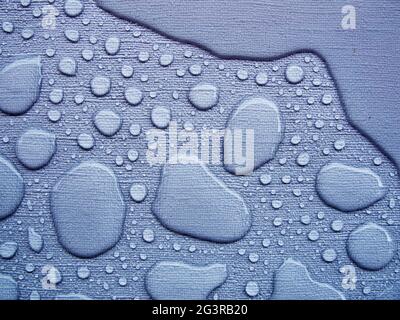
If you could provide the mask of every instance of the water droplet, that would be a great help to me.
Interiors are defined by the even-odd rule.
[[[133,162],[134,162],[138,159],[139,155],[138,151],[135,150],[135,149],[132,149],[128,150],[128,159]]]
[[[316,230],[311,230],[308,234],[308,239],[312,241],[317,241],[319,238],[319,232]]]
[[[155,238],[154,231],[150,229],[146,228],[148,229],[144,229],[143,232],[142,236],[144,241],[149,243],[153,242]]]
[[[310,160],[310,155],[306,152],[301,152],[298,156],[296,160],[297,164],[300,166],[305,166],[309,164]]]
[[[133,67],[132,67],[128,65],[123,65],[121,69],[121,75],[122,73],[123,77],[128,78],[132,77],[133,73],[134,75],[134,71]]]
[[[56,139],[55,135],[47,131],[40,129],[27,129],[19,138],[17,142],[16,149],[16,154],[19,161],[27,168],[33,170],[37,170],[42,168],[48,164],[52,158],[56,151]]]
[[[211,241],[222,242],[231,242],[242,238],[250,228],[251,217],[243,200],[240,195],[229,189],[223,182],[218,179],[202,164],[190,161],[186,164],[165,165],[163,171],[158,193],[152,208],[155,215],[164,226],[176,232]]]
[[[81,1],[77,0],[66,0],[64,5],[64,9],[66,14],[71,17],[75,17],[80,15],[82,12],[84,8],[84,7]]]
[[[84,266],[77,268],[77,274],[80,279],[85,279],[89,278],[90,274],[90,271],[88,267]]]
[[[304,78],[304,73],[303,69],[299,66],[297,65],[291,64],[287,66],[285,73],[286,78],[289,83],[296,84],[301,82]]]
[[[274,158],[279,145],[283,138],[283,125],[278,107],[273,102],[262,97],[252,97],[242,102],[239,106],[237,110],[232,113],[227,125],[230,133],[241,129],[243,133],[247,130],[251,130],[254,134],[254,169],[258,168]],[[234,161],[232,146],[234,145],[234,134],[226,134],[224,144],[224,155],[225,169],[230,172],[239,175],[251,173],[253,168],[249,168],[249,166],[237,165]],[[253,146],[246,146],[247,149]],[[230,157],[231,159],[227,161]]]
[[[25,267],[25,271],[29,273],[32,273],[35,269],[35,267],[33,263],[27,263]]]
[[[130,191],[131,198],[136,202],[141,202],[146,198],[147,194],[147,188],[145,185],[135,183],[137,184],[132,184]]]
[[[58,122],[61,118],[61,112],[57,110],[52,109],[50,110],[49,110],[47,114],[50,121],[54,122]]]
[[[40,57],[32,57],[34,58],[29,58],[17,60],[12,63],[5,66],[0,72],[0,110],[11,115],[19,115],[28,111],[38,99],[40,92],[42,75],[41,74],[41,62]]]
[[[346,144],[345,140],[343,139],[339,139],[334,142],[334,146],[335,150],[339,151],[344,149],[344,148]]]
[[[384,268],[392,259],[395,253],[396,246],[391,236],[386,229],[374,223],[367,223],[358,227],[350,233],[347,243],[347,251],[350,258],[360,267],[369,270],[378,270]]]
[[[51,210],[58,239],[63,247],[69,252],[79,257],[83,257],[87,258],[99,255],[111,248],[117,243],[121,235],[125,213],[125,206],[117,180],[113,172],[103,165],[98,163],[89,161],[82,163],[64,175],[57,183],[53,189],[51,196]]]
[[[322,257],[324,260],[325,261],[329,263],[335,261],[337,257],[337,255],[336,250],[328,248],[330,249],[325,249],[322,253]]]
[[[94,52],[90,49],[83,49],[81,53],[84,60],[89,61],[91,61],[92,60],[94,56]]]
[[[259,259],[259,255],[256,253],[253,252],[249,254],[249,261],[253,263],[259,262],[258,261]]]
[[[118,280],[119,285],[123,287],[127,285],[127,279],[124,277],[120,277]]]
[[[159,62],[161,66],[165,67],[170,65],[170,63],[171,65],[174,59],[174,56],[171,54],[164,54],[160,56]]]
[[[7,275],[1,274],[0,275],[0,300],[17,300],[19,295],[17,282],[11,277]]]
[[[322,97],[321,101],[324,105],[328,105],[331,104],[333,99],[331,95],[329,94],[324,94]]]
[[[16,242],[10,241],[6,241],[0,245],[0,257],[4,259],[10,259],[14,257],[18,249],[18,245]]]
[[[255,80],[256,84],[261,86],[266,84],[268,81],[268,74],[265,72],[261,72],[257,74]]]
[[[135,136],[139,136],[141,132],[141,126],[138,124],[134,124],[134,123],[130,125],[129,131],[131,134],[131,135]]]
[[[108,55],[115,55],[119,52],[120,48],[120,41],[119,37],[113,36],[111,36],[107,38],[105,42],[105,49]]]
[[[74,43],[78,42],[80,38],[80,35],[78,30],[70,29],[66,29],[64,33],[65,37],[70,41]]]
[[[8,33],[12,33],[14,31],[14,27],[13,23],[8,21],[4,21],[2,24],[2,28],[4,32]]]
[[[43,246],[43,240],[42,236],[35,231],[33,227],[29,227],[28,230],[28,240],[30,248],[34,251],[38,253],[42,250]]]
[[[312,279],[306,266],[295,260],[291,259],[287,259],[275,273],[274,282],[274,290],[271,299],[274,300],[344,300],[345,298],[342,293],[327,284],[317,282]]]
[[[262,174],[259,179],[261,183],[261,184],[266,185],[270,184],[272,180],[272,177],[268,174]]]
[[[283,204],[281,200],[273,200],[271,203],[272,207],[275,209],[279,209],[281,208]]]
[[[294,145],[298,145],[301,141],[301,137],[298,135],[296,135],[291,138],[291,143]]]
[[[69,301],[76,300],[92,300],[91,298],[85,295],[81,294],[69,293],[71,294],[60,294],[56,295],[55,300],[65,300]]]
[[[29,300],[34,301],[39,301],[41,299],[40,295],[38,291],[34,290],[35,291],[32,291],[29,297]]]
[[[241,69],[238,70],[236,75],[238,79],[243,81],[248,79],[248,75],[249,77],[247,70]]]
[[[171,112],[169,108],[164,106],[157,106],[152,109],[151,114],[151,120],[154,126],[155,126],[160,129],[163,129],[167,128],[171,119]]]
[[[259,286],[257,282],[255,281],[250,281],[248,282],[247,283],[245,289],[247,295],[251,297],[254,297],[258,295],[259,293]]]
[[[343,229],[344,225],[342,221],[340,220],[336,220],[332,221],[331,225],[331,229],[336,232],[340,232]]]
[[[375,157],[373,160],[374,165],[378,166],[382,164],[383,162],[382,158],[378,157]]]
[[[95,126],[99,131],[102,134],[109,137],[115,135],[121,128],[122,124],[122,120],[120,116],[116,113],[114,111],[107,109],[105,109],[100,111],[95,115],[94,122]]]
[[[167,261],[157,263],[152,267],[146,276],[146,288],[149,294],[153,299],[160,300],[202,300],[206,299],[210,292],[225,282],[228,275],[226,266],[222,264],[212,264],[205,266],[199,266],[189,265],[182,262],[168,262]]]
[[[77,68],[77,64],[74,58],[70,57],[62,57],[59,62],[58,68],[61,73],[68,76],[75,76],[76,74]]]
[[[91,89],[92,93],[96,96],[103,96],[109,93],[111,88],[111,81],[108,77],[100,76],[95,76],[91,81]]]
[[[141,103],[143,99],[143,95],[142,91],[135,87],[127,87],[125,91],[125,98],[128,103],[134,106],[135,106]]]
[[[302,215],[300,218],[301,223],[305,225],[309,225],[311,223],[311,219],[309,215]]]
[[[202,110],[207,110],[215,106],[218,102],[219,97],[218,88],[212,84],[206,83],[199,83],[191,88],[189,92],[189,97],[188,95],[189,100],[197,109]]]
[[[78,144],[81,148],[85,150],[89,150],[93,148],[95,143],[95,141],[93,135],[89,133],[82,133],[78,135],[77,140]]]
[[[202,73],[202,69],[201,65],[197,64],[196,64],[189,66],[189,73],[194,76],[197,76],[201,74]]]
[[[4,158],[0,156],[0,215],[0,219],[4,219],[14,213],[17,209],[22,201],[24,194],[24,184],[22,176],[10,162]]]
[[[21,32],[21,35],[24,40],[28,40],[32,38],[34,36],[34,32],[33,30],[28,28],[24,28]]]
[[[323,167],[318,174],[316,186],[318,194],[325,203],[332,207],[345,212],[360,210],[370,206],[384,197],[386,193],[386,189],[378,175],[368,168],[360,168],[349,166],[339,163],[331,163]]]
[[[266,248],[269,247],[271,243],[270,239],[266,238],[264,240],[263,238],[262,245],[265,249]]]
[[[52,89],[49,95],[49,100],[54,104],[59,104],[63,99],[63,90],[61,89]]]
[[[148,61],[150,57],[150,54],[146,51],[142,51],[140,52],[139,53],[138,58],[139,62],[144,63]]]

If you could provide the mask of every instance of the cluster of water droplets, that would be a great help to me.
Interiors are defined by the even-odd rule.
[[[47,13],[39,3],[23,0],[2,2],[0,41],[0,222],[0,298],[46,299],[131,298],[204,298],[309,299],[377,298],[384,296],[399,276],[397,241],[399,187],[396,169],[388,159],[348,124],[333,83],[323,62],[312,54],[298,54],[270,62],[260,62],[219,59],[197,48],[172,41],[139,26],[113,17],[97,8],[93,1],[68,0],[48,3],[56,10],[54,29],[38,26]],[[204,128],[254,129],[256,171],[243,177],[241,169],[231,165],[208,165],[201,164],[150,166],[146,159],[146,150],[157,146],[148,145],[145,132],[153,127],[167,131],[172,120],[189,133]],[[340,273],[344,266],[355,266],[357,280],[354,290],[342,285],[347,273]],[[19,26],[18,19],[27,19],[29,26]]]

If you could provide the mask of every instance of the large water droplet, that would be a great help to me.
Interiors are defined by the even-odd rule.
[[[23,178],[13,165],[7,160],[0,156],[0,215],[0,219],[7,217],[15,212],[19,206],[23,198],[24,194],[24,185]]]
[[[18,244],[16,242],[10,241],[9,241],[2,243],[0,246],[0,257],[4,259],[11,259],[16,253],[18,248]]]
[[[39,98],[41,83],[41,62],[40,57],[36,57],[32,58],[29,58],[17,60],[3,68],[0,72],[0,110],[11,115],[18,115],[27,112],[38,99]]]
[[[323,167],[320,171],[317,178],[316,187],[318,193],[322,200],[328,205],[344,212],[360,210],[368,207],[384,197],[386,193],[386,189],[378,175],[368,168],[360,168],[349,166],[339,163],[331,163]]]
[[[225,282],[227,275],[227,270],[225,265],[221,264],[212,264],[205,266],[199,266],[189,265],[182,262],[159,262],[151,268],[146,277],[146,288],[149,294],[153,299],[162,300],[202,300],[206,299],[210,292]]]
[[[68,252],[80,257],[94,257],[113,247],[119,240],[122,230],[123,223],[125,215],[125,206],[117,180],[113,172],[104,165],[91,161],[82,163],[67,173],[58,181],[53,190],[51,196],[51,208],[57,234],[59,241]]]
[[[237,175],[241,175],[251,173],[252,169],[256,169],[272,159],[273,159],[280,143],[283,138],[283,125],[278,107],[273,102],[262,97],[253,97],[243,101],[232,115],[227,124],[229,131],[225,136],[224,147],[224,161],[226,170]],[[235,158],[235,154],[247,154],[246,158],[246,162],[250,161],[249,157],[254,155],[254,168],[249,168],[249,166],[242,166]],[[247,136],[243,137],[241,144],[236,143],[237,136],[235,132],[240,133],[239,136],[245,135],[246,130],[251,130],[254,134],[254,146],[246,144]],[[235,150],[240,146],[242,150]]]
[[[153,204],[153,211],[162,224],[173,231],[206,240],[220,242],[231,242],[242,238],[250,228],[251,217],[241,196],[228,188],[225,184],[216,177],[201,163],[190,162],[190,164],[183,164],[165,165],[162,173],[162,177],[157,196]]]
[[[360,267],[369,270],[379,270],[386,266],[392,259],[395,253],[396,246],[391,236],[385,228],[373,223],[366,223],[356,228],[349,236],[347,243],[347,251],[350,258]]]
[[[0,300],[17,300],[19,295],[18,290],[18,286],[15,280],[11,277],[7,275],[1,274],[0,275]]]
[[[17,141],[16,152],[19,161],[26,167],[33,170],[36,170],[41,168],[48,164],[56,151],[56,139],[55,135],[47,131],[40,129],[29,129],[23,133]]]
[[[273,293],[271,297],[272,300],[344,300],[345,298],[343,294],[331,286],[327,284],[317,282],[312,279],[306,267],[299,262],[292,259],[287,259],[275,273]]]

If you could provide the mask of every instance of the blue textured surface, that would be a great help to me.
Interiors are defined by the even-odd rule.
[[[399,163],[399,94],[397,78],[399,71],[399,8],[397,2],[354,1],[358,22],[356,30],[340,30],[341,8],[348,2],[252,1],[118,1],[70,0],[54,1],[4,0],[0,5],[0,218],[0,298],[16,298],[16,285],[20,299],[137,299],[181,297],[181,285],[185,286],[188,297],[216,299],[327,298],[366,299],[399,298],[399,179],[396,167]],[[284,127],[283,138],[272,159],[248,176],[236,176],[226,171],[223,165],[208,165],[208,171],[243,202],[251,215],[251,228],[242,238],[230,243],[220,243],[233,237],[223,228],[234,221],[224,194],[212,193],[206,206],[199,206],[212,188],[200,178],[196,180],[196,166],[187,168],[187,179],[178,176],[166,192],[160,186],[163,170],[161,165],[150,166],[146,159],[147,141],[146,132],[165,118],[154,119],[153,107],[167,107],[179,127],[224,129],[242,102],[252,97],[264,97],[277,105]],[[382,181],[382,191],[372,178],[345,179],[339,174],[334,182],[326,187],[330,200],[318,195],[315,185],[322,168],[331,162],[371,171]],[[45,130],[55,135],[57,148],[54,154],[38,142],[30,155],[28,144],[23,155],[46,166],[37,170],[30,169],[17,154],[17,141],[30,128]],[[213,225],[209,221],[196,232],[176,227],[173,214],[186,215],[192,228],[203,221],[199,216],[205,207],[213,208],[228,222],[212,237],[198,236]],[[218,89],[218,98],[211,97],[205,107],[196,109],[190,97],[190,89],[199,83],[210,83]],[[121,117],[122,124],[113,116],[103,134],[94,117],[102,110],[111,110]],[[158,196],[163,201],[169,223],[158,220],[153,204]],[[293,82],[285,72],[290,64],[301,67],[304,78]],[[97,172],[73,174],[66,188],[63,179],[81,168],[82,163]],[[344,197],[335,201],[335,192],[361,189],[355,197]],[[361,239],[371,239],[360,247],[357,230],[362,230]],[[24,188],[20,184],[12,165],[24,179]],[[376,223],[380,228],[362,228],[367,223]],[[353,271],[357,277],[353,287],[348,285],[349,275],[354,282]],[[47,21],[57,21],[54,29],[48,28]],[[175,277],[183,267],[185,278]],[[353,128],[345,112],[361,131]],[[213,265],[216,273],[204,272]],[[263,143],[256,139],[258,151]],[[134,183],[144,187],[131,188]]]

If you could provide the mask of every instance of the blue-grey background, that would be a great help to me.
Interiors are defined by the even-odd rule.
[[[286,258],[292,258],[302,262],[316,281],[327,283],[339,290],[349,299],[374,299],[399,280],[399,254],[381,271],[366,271],[355,266],[358,280],[355,291],[341,289],[343,274],[339,273],[340,266],[353,264],[346,254],[346,240],[351,230],[364,222],[376,222],[389,230],[397,243],[400,235],[398,210],[399,188],[396,167],[386,155],[396,158],[398,148],[391,149],[399,113],[394,107],[385,110],[388,99],[378,105],[369,95],[392,99],[397,105],[399,92],[395,84],[399,66],[393,62],[390,78],[380,78],[380,74],[355,72],[359,79],[350,78],[351,72],[346,73],[343,79],[333,79],[325,61],[334,72],[338,63],[348,63],[345,53],[331,62],[330,57],[317,55],[315,48],[291,55],[287,46],[271,55],[281,58],[255,61],[242,59],[238,56],[255,56],[244,49],[228,59],[220,58],[196,46],[172,40],[135,23],[122,20],[100,9],[94,1],[86,1],[83,13],[75,18],[65,16],[62,1],[33,1],[29,6],[22,6],[20,1],[1,0],[0,5],[0,22],[9,21],[15,26],[12,33],[0,32],[0,67],[26,55],[38,55],[42,58],[43,76],[40,98],[28,112],[20,116],[12,116],[0,113],[0,154],[12,162],[24,178],[26,187],[24,199],[16,213],[0,222],[0,241],[16,241],[19,249],[13,259],[0,259],[0,273],[12,276],[18,282],[21,299],[29,299],[33,291],[37,291],[42,299],[51,299],[60,294],[79,293],[97,299],[149,299],[144,283],[144,277],[151,266],[158,261],[181,261],[192,264],[222,263],[227,265],[228,277],[225,283],[211,294],[208,298],[231,299],[248,299],[244,289],[249,280],[258,281],[260,292],[255,299],[269,299],[273,289],[273,275]],[[182,124],[188,120],[197,128],[205,126],[223,129],[230,114],[244,98],[255,94],[267,95],[278,104],[285,123],[285,136],[275,158],[248,177],[235,177],[219,166],[210,166],[210,170],[230,187],[242,195],[253,217],[252,227],[244,239],[230,244],[218,244],[179,235],[161,226],[150,210],[160,179],[160,166],[150,167],[145,158],[147,143],[143,133],[137,138],[129,134],[129,126],[133,123],[141,124],[143,132],[151,128],[150,111],[154,106],[166,105],[171,108],[172,118]],[[62,174],[85,160],[96,160],[108,166],[116,174],[127,208],[122,238],[114,248],[94,259],[80,259],[66,252],[57,240],[49,205],[50,191]],[[343,161],[370,168],[379,173],[389,190],[386,197],[370,208],[353,213],[342,213],[323,204],[314,190],[316,174],[323,165],[332,160]],[[57,151],[49,165],[38,171],[27,170],[16,158],[15,145],[22,132],[31,127],[47,129],[56,135]],[[188,88],[202,80],[213,83],[220,89],[219,105],[206,112],[197,111],[187,100]],[[112,138],[103,137],[94,127],[92,120],[95,113],[106,107],[118,112],[123,118],[122,129]],[[371,127],[377,136],[384,134],[383,144],[374,144],[350,125],[343,107],[342,94],[361,116],[360,125],[378,110],[381,117],[366,125],[365,132]],[[48,31],[41,26],[43,16],[34,17],[36,10],[50,3],[59,10],[56,28]],[[94,75],[105,75],[112,80],[112,91],[104,97],[95,97],[90,91],[90,81]],[[55,291],[42,288],[42,268],[47,265],[55,266],[63,276]],[[294,86],[285,81],[284,71],[289,62],[301,65],[306,77],[300,85]],[[78,63],[77,76],[69,77],[60,74],[57,67],[60,57],[73,56]],[[143,102],[134,108],[124,101],[124,88],[132,83],[144,92]],[[148,189],[147,198],[141,203],[132,202],[128,190],[134,181],[145,184]],[[44,249],[38,254],[28,247],[28,227],[32,227],[44,237]],[[116,56],[107,55],[104,48],[105,39],[112,34],[121,38],[121,49]],[[93,133],[96,145],[89,151],[81,150],[76,141],[77,136],[83,132]],[[295,162],[297,153],[306,150],[311,154],[311,163],[305,168],[298,167]],[[325,263],[320,255],[325,248],[334,248],[339,256],[333,263]],[[56,105],[50,102],[49,95],[53,88],[63,88],[64,100]],[[161,67],[158,60],[162,53],[172,53],[175,59],[169,67]],[[266,86],[258,86],[253,79],[259,71],[268,72],[269,80]],[[65,28],[79,30],[80,40],[73,44],[64,35]],[[147,227],[155,232],[155,242],[147,243],[142,240],[142,233]],[[129,80],[120,75],[123,64],[134,67],[134,75]],[[61,120],[55,123],[49,120],[47,112],[55,109],[62,112]],[[374,94],[367,90],[360,93],[360,87],[374,81],[374,87],[385,88]],[[88,48],[94,50],[94,59],[89,62],[82,60],[81,51]],[[342,220],[345,228],[339,233],[333,232],[330,226],[333,220]],[[77,268],[87,266],[91,272],[88,279],[78,279]],[[202,66],[202,74],[194,77],[186,70],[195,63]],[[259,176],[267,172],[274,178],[268,186],[260,185]],[[133,148],[139,152],[139,159],[132,164],[127,157],[128,150]],[[339,152],[332,147],[335,140],[345,138],[346,148]],[[332,94],[333,103],[326,106],[319,103],[323,94]],[[250,77],[244,82],[236,77],[238,69],[246,69]],[[27,27],[35,32],[30,40],[24,40],[20,34]],[[312,230],[318,230],[320,235],[318,241],[309,241],[307,235]],[[143,51],[150,53],[149,62],[138,62],[138,54]],[[283,206],[278,210],[272,209],[271,200],[283,200]],[[290,140],[296,133],[303,138],[299,145],[291,145]],[[326,124],[322,130],[315,128],[314,122],[322,118]],[[306,225],[299,221],[303,215],[310,215],[311,223]],[[283,184],[281,178],[286,175],[293,177],[291,184]],[[171,12],[167,18],[180,22],[179,15]],[[256,253],[260,256],[256,262],[250,262],[249,255]],[[250,46],[260,42],[253,39],[239,45]],[[398,49],[389,47],[388,56],[394,57]],[[377,156],[384,162],[378,167],[372,162]],[[247,32],[231,31],[245,40]],[[299,187],[303,194],[296,198],[292,191]],[[76,95],[84,95],[84,103],[75,102]],[[123,156],[123,165],[116,165],[116,156]],[[279,216],[283,223],[275,227],[273,220]],[[382,17],[382,24],[398,27]],[[264,238],[272,242],[267,248],[262,245]],[[186,71],[183,77],[177,77],[177,69]],[[324,148],[331,149],[328,157],[322,154]],[[54,57],[48,57],[49,49],[55,49]],[[265,44],[266,52],[277,46]],[[302,184],[296,180],[299,176],[306,178]],[[357,98],[356,104],[352,104],[352,92]],[[26,267],[29,263],[35,265],[33,271]],[[144,2],[131,2],[139,8]],[[389,38],[379,46],[385,48]],[[264,32],[266,37],[270,34],[266,27]],[[371,60],[361,66],[369,67]],[[280,36],[291,30],[282,30]],[[156,11],[155,17],[163,21]],[[385,59],[374,55],[374,59]],[[387,151],[385,156],[379,149]]]

